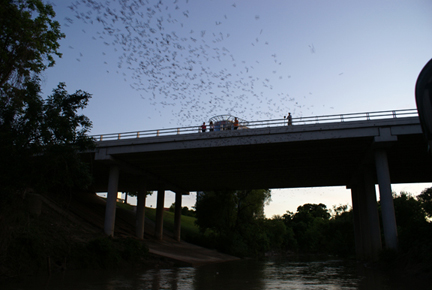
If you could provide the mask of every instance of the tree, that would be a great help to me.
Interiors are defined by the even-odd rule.
[[[186,206],[185,206],[181,208],[181,215],[186,216],[195,217],[195,211],[193,209],[191,210]],[[169,209],[170,212],[175,212],[175,203],[172,203],[172,204]]]
[[[58,40],[66,36],[60,32],[60,26],[58,22],[53,20],[55,13],[51,5],[45,4],[39,0],[0,0],[0,64],[0,88],[6,91],[12,88],[20,88],[25,83],[24,79],[29,78],[55,64],[54,55],[61,57],[61,53],[58,52],[59,45]]]
[[[48,98],[44,99],[41,95],[39,74],[48,67],[54,65],[54,56],[60,57],[58,41],[65,36],[60,31],[59,23],[53,20],[55,14],[51,5],[45,4],[39,0],[0,0],[0,158],[2,162],[0,180],[2,194],[21,192],[30,187],[39,191],[59,189],[85,188],[90,182],[90,175],[86,164],[81,159],[78,152],[94,147],[94,141],[86,135],[91,127],[91,121],[85,116],[77,113],[85,108],[92,95],[80,90],[70,95],[66,90],[66,85],[62,82]]]
[[[399,254],[398,259],[407,263],[408,264],[416,263],[428,265],[432,265],[432,223],[427,221],[424,204],[430,196],[430,189],[426,189],[416,198],[407,193],[402,192],[393,199],[397,224],[398,238],[398,250]]]
[[[311,219],[317,218],[321,218],[322,219],[327,220],[330,218],[330,214],[327,209],[326,205],[322,204],[323,203],[317,204],[311,204],[307,203],[297,208],[297,212],[294,218],[299,219],[304,219],[307,221]]]
[[[428,188],[422,191],[420,195],[417,196],[417,198],[421,203],[421,205],[424,210],[429,218],[431,218],[432,216],[432,187],[430,188]]]
[[[309,203],[298,207],[296,212],[293,216],[287,213],[284,217],[287,226],[292,228],[300,250],[307,252],[318,252],[324,250],[325,238],[325,232],[329,222],[330,214],[324,204],[309,204]]]
[[[78,91],[73,94],[68,94],[65,84],[61,83],[45,101],[41,96],[39,82],[37,77],[23,84],[23,89],[19,91],[20,104],[5,106],[1,106],[0,113],[0,151],[4,164],[1,175],[2,184],[6,184],[16,190],[32,187],[46,191],[50,188],[84,188],[91,183],[87,166],[78,156],[78,152],[94,147],[94,141],[86,135],[91,127],[91,122],[86,116],[78,114],[78,110],[84,109],[92,95],[82,91]]]
[[[338,255],[345,256],[345,257],[354,255],[355,249],[355,243],[353,222],[353,212],[351,207],[348,211],[348,205],[341,205],[337,206],[333,206],[333,213],[334,213],[329,221],[328,226],[325,233],[325,248],[327,252]]]
[[[124,203],[127,203],[127,197],[129,196],[134,197],[138,196],[138,191],[129,191],[127,192],[122,192],[125,194],[125,198]],[[145,195],[146,197],[153,194],[153,191],[146,191],[146,195]]]
[[[262,226],[258,221],[264,217],[263,212],[264,204],[270,199],[271,195],[270,190],[243,190],[231,191],[227,190],[225,191],[208,191],[198,198],[195,206],[196,212],[196,223],[199,227],[202,234],[208,230],[213,234],[213,239],[217,244],[215,246],[224,251],[236,255],[242,256],[265,250],[268,244],[268,239],[264,231],[261,230]]]
[[[198,199],[195,207],[196,209],[197,224],[203,232],[208,229],[221,233],[235,229],[241,226],[242,223],[246,223],[258,218],[262,218],[264,203],[270,199],[270,190],[247,190],[239,191],[212,191],[206,192]]]

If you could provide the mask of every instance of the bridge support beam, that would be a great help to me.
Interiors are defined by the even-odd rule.
[[[157,240],[162,240],[163,236],[163,218],[164,208],[165,190],[164,190],[161,185],[159,189],[158,188],[157,199],[156,218],[155,232],[155,236]]]
[[[182,200],[182,192],[176,192],[175,201],[175,206],[174,225],[174,236],[175,240],[180,241],[181,239],[181,220]]]
[[[144,239],[145,216],[146,193],[146,184],[142,181],[141,181],[137,197],[137,202],[136,223],[136,236],[140,239]]]
[[[352,195],[352,201],[354,217],[354,223],[355,239],[356,253],[358,258],[364,260],[377,260],[379,252],[382,248],[380,230],[375,187],[370,171],[363,171],[360,175],[351,189]]]
[[[111,165],[109,173],[108,190],[107,201],[106,206],[104,226],[104,231],[106,235],[110,236],[114,236],[114,231],[116,211],[116,206],[118,186],[119,174],[119,167],[115,165]]]
[[[381,207],[382,213],[383,229],[386,248],[393,249],[397,249],[397,229],[396,222],[395,213],[392,194],[390,177],[387,156],[385,149],[379,149],[375,151],[375,160],[380,196]]]

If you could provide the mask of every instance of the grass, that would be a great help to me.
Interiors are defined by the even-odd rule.
[[[194,240],[199,236],[199,227],[195,224],[196,218],[182,215],[181,218],[181,238],[189,241]],[[174,212],[165,211],[163,217],[164,230],[165,229],[170,231],[174,231]],[[154,222],[156,221],[156,209],[152,208],[146,207],[145,214],[147,218]],[[135,206],[125,203],[121,202],[117,202],[117,206],[126,210],[132,211]]]
[[[120,202],[118,202],[116,203],[117,207],[127,210],[132,211],[133,211],[134,206],[131,205],[126,203]]]
[[[198,226],[195,224],[196,218],[188,216],[181,215],[181,239],[191,243],[202,244],[201,240]],[[163,218],[163,225],[164,229],[173,232],[174,230],[174,212],[164,211]],[[156,209],[152,208],[146,207],[145,212],[145,216],[149,219],[154,222],[156,221]],[[133,211],[135,206],[125,203],[121,202],[117,202],[118,207],[126,210]]]
[[[194,237],[198,236],[199,232],[199,228],[195,223],[196,218],[182,215],[181,218],[181,238],[188,240],[188,237]],[[164,228],[170,231],[174,231],[174,212],[164,211],[163,218]],[[156,219],[156,208],[146,208],[145,213],[146,217],[154,222]]]

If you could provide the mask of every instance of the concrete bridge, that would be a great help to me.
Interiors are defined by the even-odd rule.
[[[233,189],[283,188],[327,186],[345,186],[351,189],[355,223],[356,250],[359,257],[369,259],[376,257],[382,245],[376,199],[375,184],[379,184],[385,246],[389,248],[397,248],[397,234],[391,187],[391,183],[432,182],[432,158],[427,152],[427,147],[416,110],[399,110],[393,111],[293,118],[293,126],[288,126],[285,119],[257,121],[242,125],[243,129],[201,133],[198,126],[92,136],[97,140],[97,149],[87,157],[92,160],[95,191],[108,192],[107,207],[105,221],[105,233],[112,236],[114,230],[116,191],[138,191],[137,236],[142,238],[146,190],[158,191],[157,206],[156,237],[161,239],[163,232],[163,207],[165,190],[176,192],[176,238],[180,240],[180,220],[181,196],[191,191]]]

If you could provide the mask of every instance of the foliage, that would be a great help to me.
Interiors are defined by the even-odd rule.
[[[427,196],[428,189],[426,189],[416,198],[409,194],[404,192],[402,192],[393,199],[397,224],[399,247],[399,257],[403,257],[410,262],[426,262],[430,264],[432,260],[432,224],[426,220],[427,215],[424,209],[424,202],[428,203]]]
[[[262,220],[262,228],[265,232],[267,236],[269,243],[267,250],[285,250],[287,249],[296,250],[298,246],[296,241],[294,237],[294,233],[292,228],[286,227],[282,218],[278,217],[273,217],[272,219],[268,219]]]
[[[325,205],[321,203],[319,204],[311,204],[307,203],[297,208],[297,212],[295,216],[294,215],[294,219],[305,220],[303,221],[309,222],[316,218],[322,219],[323,220],[327,220],[330,218],[330,214]]]
[[[123,192],[128,196],[134,197],[138,196],[138,191],[129,191],[127,192]],[[153,194],[153,191],[146,191],[146,197],[148,197],[148,196]]]
[[[139,196],[138,195],[138,191],[129,191],[127,192],[123,192],[125,195],[124,203],[127,204],[128,202],[128,196],[135,197]],[[145,198],[149,197],[148,196],[153,194],[153,191],[146,191]]]
[[[348,206],[342,205],[333,208],[333,217],[327,208],[324,204],[306,204],[298,207],[295,214],[289,211],[281,217],[288,231],[292,231],[293,235],[289,236],[291,242],[285,245],[287,250],[294,251],[299,251],[305,253],[324,253],[348,256],[353,254],[354,246],[353,220],[352,215],[352,210],[348,211]]]
[[[76,114],[78,110],[82,109],[86,106],[91,95],[85,92],[79,91],[73,94],[68,94],[62,82],[45,101],[41,96],[39,80],[35,78],[23,84],[25,89],[19,91],[19,95],[11,96],[9,104],[5,100],[9,96],[0,95],[0,153],[5,166],[2,166],[1,183],[6,191],[22,190],[30,187],[44,192],[50,189],[71,188],[85,188],[90,182],[88,168],[76,153],[93,147],[93,140],[85,134],[91,129],[91,122],[85,115]]]
[[[0,87],[3,92],[10,92],[20,88],[26,78],[31,78],[33,73],[37,74],[44,70],[49,66],[53,66],[55,62],[53,55],[61,57],[61,55],[58,51],[59,45],[58,40],[66,36],[60,32],[60,26],[58,22],[53,20],[55,13],[51,5],[45,4],[39,0],[1,0],[0,11]]]
[[[201,230],[211,229],[216,232],[222,234],[239,228],[242,224],[250,222],[258,218],[262,218],[264,204],[270,197],[270,190],[245,190],[243,191],[212,191],[206,192],[198,198],[196,205],[196,210],[197,224]]]
[[[421,194],[417,196],[417,198],[421,203],[421,205],[424,210],[429,218],[432,218],[432,187],[430,188],[428,188],[422,191]]]
[[[197,220],[196,222],[202,233],[209,229],[219,234],[234,227],[235,221],[235,209],[234,192],[230,191],[221,191],[219,192],[206,192],[198,197],[195,207],[196,209],[196,216]]]
[[[424,224],[426,221],[426,216],[423,210],[422,206],[422,202],[406,192],[402,192],[398,196],[393,197],[393,202],[395,210],[395,214],[397,219],[397,223],[398,227],[402,229],[406,229],[418,225]]]
[[[0,19],[0,157],[2,161],[0,180],[2,194],[8,196],[12,193],[21,192],[31,188],[40,192],[76,188],[84,188],[91,182],[87,166],[76,153],[94,147],[93,141],[86,135],[91,127],[91,122],[86,116],[76,113],[86,107],[91,95],[80,90],[73,94],[67,94],[65,83],[60,83],[50,96],[44,100],[41,94],[39,74],[48,67],[54,65],[54,56],[60,56],[58,41],[63,37],[58,22],[53,20],[55,14],[51,5],[45,4],[39,0],[1,0]]]
[[[195,223],[196,219],[190,216],[181,216],[181,238],[189,242],[193,242],[199,244],[200,244],[198,234],[199,236],[199,229]],[[165,211],[163,216],[164,228],[167,230],[174,231],[174,212]],[[152,208],[146,208],[145,212],[146,218],[151,219],[149,220],[156,221],[156,209]]]
[[[354,230],[354,224],[353,213],[352,209],[348,211],[348,207],[342,206],[344,207],[338,207],[338,210],[342,210],[344,211],[339,211],[330,219],[325,236],[325,240],[326,252],[337,255],[346,257],[353,256],[355,247]]]
[[[255,255],[269,251],[296,252],[304,253],[331,254],[346,257],[354,256],[355,246],[353,216],[353,210],[346,205],[334,206],[331,213],[324,204],[305,204],[298,207],[296,213],[288,212],[282,216],[275,216],[271,219],[256,218],[248,219],[247,215],[241,219],[237,217],[238,212],[236,208],[238,199],[235,192],[206,192],[203,199],[199,199],[197,203],[197,223],[202,231],[211,239],[207,244],[229,253],[241,256]],[[430,204],[432,189],[426,189],[416,198],[403,192],[399,195],[394,195],[394,204],[399,236],[399,248],[398,252],[383,251],[382,256],[387,261],[400,261],[408,263],[412,261],[429,265],[432,260],[432,224],[427,219],[427,209]]]
[[[264,217],[263,212],[264,205],[270,198],[271,193],[270,190],[239,190],[237,191],[211,191],[203,193],[197,200],[196,207],[196,222],[202,234],[208,231],[212,232],[212,240],[216,242],[220,250],[239,256],[261,252],[267,249],[268,240],[260,222]]]
[[[186,216],[196,217],[195,216],[195,210],[191,209],[190,209],[186,206],[185,206],[181,208],[181,215]],[[172,204],[169,209],[170,212],[175,212],[175,203],[172,203]]]
[[[315,252],[322,251],[324,247],[324,238],[328,225],[330,214],[324,204],[306,204],[297,208],[297,212],[294,214],[288,212],[283,217],[287,228],[291,228],[294,233],[295,238],[300,251],[307,252]]]

